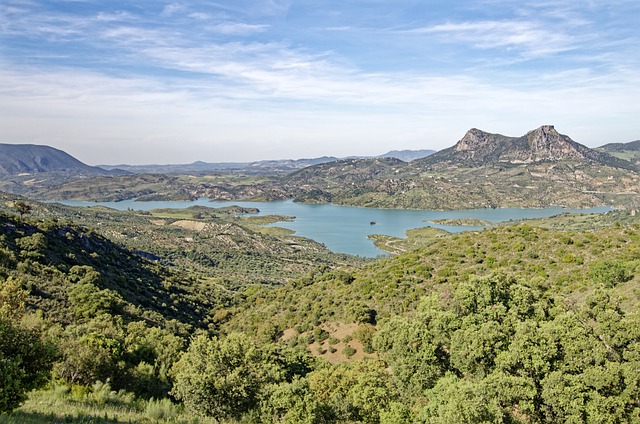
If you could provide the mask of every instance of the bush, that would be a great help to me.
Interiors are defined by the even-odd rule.
[[[595,262],[590,267],[590,275],[594,282],[604,285],[606,287],[612,287],[619,283],[628,281],[633,277],[632,275],[624,264],[618,261],[603,260],[605,261]]]
[[[173,419],[177,417],[179,413],[179,407],[166,398],[156,400],[153,398],[148,401],[145,409],[145,413],[148,418],[156,422],[160,420],[169,420]]]
[[[55,347],[43,341],[40,332],[34,329],[26,328],[1,316],[0,321],[0,412],[9,412],[18,407],[27,397],[26,393],[41,386],[45,383],[50,371],[55,354]]]
[[[349,345],[346,345],[342,352],[348,358],[352,356],[356,353],[356,349]]]

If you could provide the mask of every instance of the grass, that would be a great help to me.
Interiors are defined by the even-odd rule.
[[[213,424],[215,420],[195,416],[181,406],[173,403],[168,399],[153,400],[136,399],[130,394],[120,394],[110,391],[110,398],[102,401],[95,398],[92,393],[88,395],[80,396],[68,390],[60,390],[65,386],[56,386],[30,393],[29,398],[19,409],[9,414],[0,414],[0,424],[37,424],[44,423],[51,424],[56,423],[109,424],[132,423],[149,424],[154,423],[177,424]]]

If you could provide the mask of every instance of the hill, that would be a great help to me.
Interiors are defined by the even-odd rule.
[[[329,201],[339,204],[388,208],[439,209],[457,209],[499,207],[543,207],[553,205],[580,207],[608,205],[637,207],[638,175],[633,164],[604,153],[590,149],[557,132],[552,126],[543,126],[520,137],[510,137],[472,129],[455,145],[427,157],[407,163],[375,160],[339,161],[307,168],[287,177],[279,183],[294,197],[304,202]]]
[[[610,152],[636,151],[640,151],[640,140],[630,142],[626,143],[610,143],[599,147],[596,149]]]
[[[640,140],[636,140],[628,143],[613,143],[607,144],[597,148],[598,152],[599,151],[605,152],[620,159],[626,160],[633,163],[640,168]]]
[[[55,173],[64,173],[80,175],[107,175],[112,173],[102,168],[87,165],[63,151],[48,146],[27,144],[0,144],[0,178],[3,177],[24,174]]]
[[[99,208],[69,208],[4,195],[0,207],[0,310],[25,315],[20,323],[56,345],[50,390],[30,393],[31,398],[11,423],[65,421],[75,410],[78,421],[89,415],[103,417],[105,422],[171,422],[196,422],[195,414],[209,416],[212,422],[370,422],[500,422],[523,423],[570,422],[633,422],[639,410],[640,382],[638,348],[640,341],[640,228],[635,214],[625,214],[625,227],[618,220],[620,213],[605,219],[610,225],[594,232],[566,232],[520,224],[455,235],[432,237],[422,247],[391,258],[349,264],[304,257],[305,273],[273,284],[235,284],[207,277],[232,265],[246,240],[247,250],[258,257],[275,240],[255,234],[235,214],[248,210],[205,208],[151,211],[150,215]],[[174,243],[173,252],[191,249],[186,236],[203,246],[221,241],[236,247],[226,250],[227,260],[205,268],[206,250],[191,251],[199,267],[171,263],[161,266],[149,253],[162,251]],[[292,259],[283,248],[264,262],[249,266],[279,268]],[[33,209],[19,217],[7,202],[25,201]],[[380,159],[376,169],[384,173],[395,162]],[[154,399],[170,395],[185,406],[180,409],[167,398],[160,404]],[[93,229],[68,221],[94,222]],[[353,181],[367,176],[351,173]],[[138,254],[132,246],[145,246]]]
[[[323,202],[370,207],[425,209],[455,209],[505,207],[543,207],[553,205],[580,207],[611,205],[637,208],[639,176],[631,163],[585,147],[560,134],[552,126],[543,126],[520,137],[509,137],[498,134],[489,134],[473,128],[456,145],[427,157],[407,163],[391,159],[360,159],[338,161],[309,167],[284,177],[271,186],[282,190],[301,202]]]

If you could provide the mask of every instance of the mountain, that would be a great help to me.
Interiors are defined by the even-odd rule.
[[[612,156],[604,152],[596,151],[574,141],[570,137],[558,133],[553,125],[544,125],[520,137],[511,137],[498,134],[488,133],[475,128],[470,129],[461,140],[451,147],[438,152],[424,159],[424,164],[453,163],[479,166],[498,163],[527,164],[546,162],[569,161],[598,163],[626,169],[635,169],[634,165],[629,162]]]
[[[286,174],[300,170],[310,166],[334,162],[341,160],[383,158],[395,158],[405,161],[410,161],[428,156],[436,152],[433,150],[393,150],[375,157],[363,156],[352,156],[345,158],[339,158],[331,156],[326,156],[315,158],[291,159],[267,160],[248,162],[209,162],[197,161],[190,164],[146,165],[129,165],[125,164],[115,165],[100,165],[100,167],[109,170],[119,169],[133,173],[147,173],[182,174],[191,173],[196,174],[215,173],[261,175],[279,175]]]
[[[87,165],[63,151],[48,146],[27,144],[0,144],[0,177],[24,174],[49,173],[67,173],[83,175],[107,175],[113,173],[101,168]]]
[[[188,164],[148,165],[128,165],[124,164],[116,165],[100,165],[101,168],[112,170],[118,169],[127,171],[133,173],[153,173],[176,174],[184,174],[191,173],[196,174],[217,173],[261,175],[276,175],[289,173],[313,165],[335,161],[336,157],[323,156],[318,158],[269,160],[249,162],[221,162],[213,163],[198,161]]]
[[[377,157],[390,157],[399,159],[403,161],[408,162],[417,159],[424,158],[437,152],[434,150],[430,150],[423,149],[419,150],[393,150]]]

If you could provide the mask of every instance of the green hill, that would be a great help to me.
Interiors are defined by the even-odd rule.
[[[610,143],[597,148],[597,150],[605,152],[611,155],[621,159],[626,160],[630,162],[635,164],[636,166],[640,166],[640,140],[636,140],[628,143]]]

